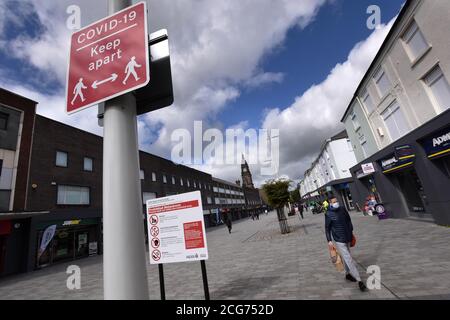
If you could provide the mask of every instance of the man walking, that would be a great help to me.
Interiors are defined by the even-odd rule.
[[[304,219],[303,212],[304,208],[303,204],[299,204],[298,209],[299,209],[299,213],[302,219]]]
[[[353,232],[353,227],[350,216],[345,208],[340,206],[335,196],[330,199],[330,204],[326,215],[325,216],[325,228],[326,236],[330,250],[334,247],[333,240],[334,240],[336,247],[340,254],[343,260],[346,273],[346,279],[352,282],[358,282],[358,285],[361,291],[365,291],[366,287],[362,281],[354,261],[350,253],[350,244],[352,240]]]

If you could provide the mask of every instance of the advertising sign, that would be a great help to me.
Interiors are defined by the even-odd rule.
[[[149,65],[147,19],[146,2],[140,2],[86,27],[72,34],[66,89],[66,112],[70,114],[142,87],[150,81]]]
[[[365,174],[370,174],[375,172],[375,169],[373,163],[366,163],[361,165],[362,171]]]
[[[47,247],[50,242],[53,238],[55,234],[57,225],[52,225],[48,227],[47,227],[44,232],[42,237],[38,253],[38,258],[40,257]]]
[[[424,148],[428,158],[432,159],[436,158],[450,154],[450,126],[449,126],[434,133],[430,136],[422,141],[420,142]]]
[[[196,191],[188,193],[170,196],[162,198],[147,200],[146,208],[149,243],[150,263],[155,264],[170,263],[192,261],[207,260],[208,256],[205,227],[203,217],[203,212],[201,195],[200,191]]]
[[[387,158],[380,160],[380,166],[382,167],[383,173],[390,173],[410,166],[414,164],[415,155],[414,151],[410,145],[403,145],[401,146],[395,147],[395,151],[394,154]]]

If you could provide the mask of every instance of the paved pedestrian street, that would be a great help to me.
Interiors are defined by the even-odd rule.
[[[367,279],[366,268],[371,265],[378,265],[381,270],[381,287],[361,294],[356,284],[345,281],[343,273],[338,273],[331,264],[324,234],[324,214],[316,215],[306,213],[304,221],[295,216],[288,219],[292,232],[281,236],[275,212],[268,215],[262,214],[258,220],[247,219],[234,223],[231,236],[224,227],[217,227],[208,231],[207,235],[210,258],[206,262],[211,299],[450,299],[450,293],[450,229],[423,221],[390,219],[380,221],[375,217],[363,216],[356,212],[351,214],[358,243],[353,251],[361,276]],[[51,267],[45,269],[0,280],[0,299],[103,299],[102,257],[98,256]],[[200,262],[164,265],[167,299],[204,299]],[[69,290],[66,286],[66,269],[71,263],[81,267],[81,290]],[[148,280],[151,300],[160,298],[157,266],[148,265]]]

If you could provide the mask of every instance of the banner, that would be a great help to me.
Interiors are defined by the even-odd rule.
[[[54,236],[56,231],[56,225],[52,225],[48,227],[47,227],[43,234],[38,254],[38,259],[39,259]]]

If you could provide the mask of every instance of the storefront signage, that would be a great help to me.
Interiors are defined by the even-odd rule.
[[[150,264],[159,264],[191,261],[208,260],[208,254],[201,196],[200,190],[188,193],[170,196],[162,198],[148,200],[146,204],[147,221],[149,242],[150,260]]]
[[[38,253],[38,260],[43,253],[54,236],[56,231],[56,225],[52,225],[48,227],[47,227],[42,236],[42,237]]]
[[[81,220],[71,220],[67,221],[64,221],[63,226],[77,225],[80,224]]]
[[[384,173],[390,173],[410,166],[414,164],[415,153],[410,145],[402,145],[404,146],[399,146],[395,148],[395,153],[391,157],[380,160],[380,164]]]
[[[361,165],[362,171],[365,174],[370,174],[375,172],[375,169],[373,163],[366,163]]]
[[[402,160],[411,159],[415,157],[415,154],[411,145],[402,145],[404,146],[399,146],[395,148],[395,155],[397,159]]]
[[[436,158],[450,154],[450,125],[444,129],[440,130],[436,132],[432,135],[422,141],[422,145],[424,148],[428,158],[432,159]]]

